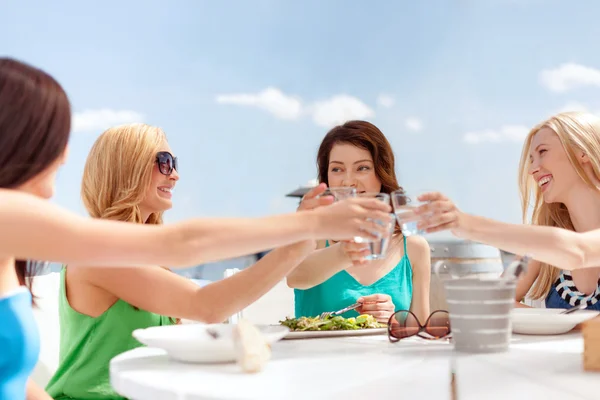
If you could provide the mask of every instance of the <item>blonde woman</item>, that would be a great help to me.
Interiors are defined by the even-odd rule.
[[[525,141],[520,164],[520,184],[524,222],[533,204],[531,223],[536,226],[506,224],[462,213],[448,198],[438,193],[428,193],[420,199],[431,202],[419,209],[423,216],[433,211],[431,216],[422,220],[422,226],[431,232],[449,228],[458,236],[490,244],[517,254],[529,254],[538,261],[531,261],[527,272],[517,286],[517,301],[521,300],[529,293],[531,299],[544,299],[547,308],[568,308],[585,303],[587,309],[600,310],[600,118],[589,113],[571,112],[556,115],[541,123],[532,129]]]
[[[314,241],[303,241],[272,251],[253,266],[231,278],[200,288],[194,283],[159,266],[144,268],[118,267],[110,266],[71,264],[62,270],[62,284],[59,297],[61,330],[60,366],[48,385],[47,391],[55,399],[113,399],[119,397],[110,387],[108,367],[110,360],[117,355],[140,345],[130,334],[136,329],[173,323],[177,317],[212,323],[221,322],[259,298],[296,267],[315,247]],[[111,128],[102,134],[91,149],[84,170],[81,197],[91,217],[141,224],[158,225],[162,223],[163,212],[172,207],[171,191],[179,179],[177,160],[169,146],[164,132],[159,128],[142,124],[134,124]]]
[[[39,356],[39,334],[33,314],[31,293],[23,287],[28,270],[26,260],[48,260],[75,265],[169,265],[175,267],[185,267],[208,261],[228,258],[302,241],[326,238],[331,235],[347,239],[357,235],[378,235],[378,226],[364,222],[366,218],[385,219],[390,208],[377,201],[348,201],[334,204],[327,210],[251,219],[193,219],[169,225],[134,224],[107,220],[83,218],[47,201],[53,196],[56,172],[66,159],[71,120],[71,108],[67,95],[58,82],[42,70],[10,58],[0,57],[0,228],[0,335],[2,348],[12,351],[0,351],[0,398],[15,400],[46,400],[51,398],[28,378]],[[249,284],[261,269],[256,268],[232,279],[230,289],[235,293],[254,290]],[[268,280],[285,266],[266,271],[262,278]],[[150,167],[161,160],[146,159]]]

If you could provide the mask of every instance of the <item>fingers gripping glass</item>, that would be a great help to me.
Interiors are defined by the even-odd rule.
[[[423,326],[418,319],[411,311],[402,310],[394,313],[388,321],[388,337],[391,342],[397,342],[402,339],[414,336],[418,336],[422,338],[432,340],[446,338],[451,332],[449,314],[446,310],[440,310],[434,311],[429,317]]]
[[[160,172],[164,175],[170,175],[174,170],[178,171],[177,158],[170,153],[165,151],[161,152],[158,152],[156,156],[156,161],[158,165]]]
[[[330,187],[325,190],[319,197],[329,196],[333,196],[335,201],[339,201],[343,200],[347,198],[352,198],[357,196],[356,188],[350,187]]]
[[[391,198],[396,218],[404,236],[419,235],[423,235],[425,232],[419,229],[418,225],[420,218],[415,212],[416,208],[423,204],[422,203],[413,201],[409,195],[402,189],[392,192]]]

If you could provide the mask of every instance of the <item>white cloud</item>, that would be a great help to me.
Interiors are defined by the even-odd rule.
[[[586,112],[589,110],[588,107],[578,102],[568,102],[568,103],[558,110],[558,112],[579,111]]]
[[[589,107],[584,104],[577,102],[569,102],[564,106],[556,112],[564,112],[573,111],[588,112],[593,114],[597,116],[600,116],[600,109],[594,110],[590,107]]]
[[[417,118],[413,117],[411,117],[406,119],[405,123],[405,127],[410,130],[414,132],[418,132],[422,130],[423,129],[423,125],[421,120]]]
[[[489,129],[480,131],[468,132],[463,137],[464,142],[471,144],[489,143],[512,142],[521,143],[529,133],[532,128],[522,125],[506,125],[496,129]],[[562,107],[554,112],[553,115],[557,113],[571,111],[578,111],[591,112],[599,116],[600,116],[600,109],[596,112],[591,111],[590,108],[583,104],[575,101],[572,101],[567,103]]]
[[[487,142],[491,142],[495,143],[511,141],[512,142],[522,142],[529,132],[530,130],[528,127],[520,125],[507,125],[495,130],[487,130],[471,132],[466,133],[463,137],[464,141],[469,144],[478,144]]]
[[[237,94],[219,95],[215,98],[218,104],[231,104],[258,107],[281,119],[294,120],[302,116],[310,116],[315,124],[325,127],[330,127],[354,119],[366,119],[375,115],[375,111],[358,98],[344,94],[337,95],[305,105],[300,97],[287,95],[277,88],[270,87],[256,94],[247,94],[241,93]]]
[[[377,104],[381,106],[386,108],[390,108],[395,104],[395,100],[392,96],[385,94],[380,94],[377,99]]]
[[[312,116],[314,123],[320,126],[329,127],[343,123],[349,120],[358,119],[364,119],[373,117],[375,113],[372,109],[358,98],[344,94],[334,96],[329,99],[313,103],[307,110]]]
[[[73,123],[72,132],[95,132],[99,133],[113,126],[124,124],[143,122],[144,115],[134,111],[126,110],[99,109],[95,110],[86,110],[74,113],[73,118]]]
[[[299,98],[287,95],[277,88],[269,87],[256,94],[242,94],[218,95],[216,99],[217,103],[222,104],[232,104],[258,107],[270,113],[279,118],[290,120],[299,118],[302,112],[302,103]]]
[[[556,68],[543,70],[539,73],[539,80],[542,85],[548,89],[555,92],[564,92],[578,87],[589,86],[595,86],[600,87],[600,70],[573,63],[566,63]]]

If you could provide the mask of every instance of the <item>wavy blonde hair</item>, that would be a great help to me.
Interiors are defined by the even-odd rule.
[[[526,138],[521,157],[519,171],[519,182],[523,216],[524,223],[530,223],[536,225],[553,226],[573,230],[574,229],[567,207],[562,203],[545,203],[541,194],[541,190],[529,173],[529,154],[532,140],[534,135],[543,128],[548,128],[557,134],[571,164],[581,179],[591,188],[597,189],[595,185],[586,174],[578,160],[577,151],[581,151],[588,156],[596,178],[600,180],[600,118],[592,114],[583,112],[566,112],[558,114],[539,124],[532,129]],[[539,274],[531,289],[529,294],[532,299],[540,299],[546,297],[560,273],[560,269],[542,262]],[[533,207],[531,221],[527,218],[530,205]]]
[[[153,167],[157,153],[166,139],[166,135],[160,128],[144,124],[129,124],[110,128],[101,134],[94,144],[88,156],[84,170],[81,193],[83,202],[88,212],[92,217],[138,223],[162,224],[162,212],[154,213],[150,215],[147,221],[143,221],[139,205],[143,201],[147,189],[151,182]]]

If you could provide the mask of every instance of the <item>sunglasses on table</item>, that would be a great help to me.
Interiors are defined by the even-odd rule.
[[[446,310],[437,310],[430,314],[424,324],[421,324],[419,320],[411,311],[405,310],[401,310],[394,313],[388,320],[388,339],[392,342],[397,342],[402,339],[415,336],[430,340],[442,339],[448,337],[451,332],[449,314]]]
[[[178,171],[177,161],[177,157],[175,157],[170,153],[166,151],[162,151],[157,153],[156,158],[156,162],[157,162],[160,173],[167,176],[171,175],[174,170]]]

